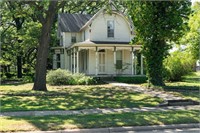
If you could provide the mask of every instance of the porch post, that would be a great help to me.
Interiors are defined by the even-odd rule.
[[[141,53],[141,75],[143,75],[143,55]]]
[[[70,52],[70,56],[71,60],[70,61],[70,65],[71,69],[70,69],[72,73],[73,71],[73,63],[72,65],[73,59],[73,52],[71,48]]]
[[[98,48],[96,47],[95,57],[96,59],[96,68],[95,75],[98,75]]]
[[[134,53],[134,74],[137,75],[137,69],[136,58],[136,54]],[[137,51],[134,50],[135,53]]]
[[[116,65],[116,47],[114,47],[114,65]]]
[[[73,58],[74,61],[73,70],[74,74],[76,70],[75,69],[76,64],[75,59],[75,47],[73,50],[74,60]]]
[[[133,61],[134,57],[133,48],[132,46],[131,55],[131,74],[133,75],[134,74]]]
[[[77,73],[79,73],[79,48],[77,46]]]

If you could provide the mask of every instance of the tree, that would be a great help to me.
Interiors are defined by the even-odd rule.
[[[6,64],[4,63],[3,66],[6,69],[3,71],[3,75],[12,73],[14,77],[17,72],[17,77],[20,78],[22,77],[22,71],[24,76],[28,75],[32,73],[33,68],[35,68],[35,61],[38,42],[38,36],[41,34],[37,31],[39,31],[41,27],[39,23],[33,20],[32,15],[33,13],[31,7],[25,3],[21,1],[4,1],[0,3],[2,8],[1,12],[2,16],[1,27],[0,29],[1,33],[1,43],[2,41],[1,49],[2,63],[7,62]],[[8,79],[12,77],[7,77]]]
[[[169,45],[167,42],[172,41],[176,41],[183,35],[186,21],[188,17],[187,17],[190,13],[190,8],[191,2],[188,0],[184,1],[128,1],[128,11],[133,21],[135,27],[136,33],[136,37],[134,40],[135,43],[139,43],[143,45],[142,47],[142,51],[145,57],[145,61],[147,69],[147,74],[149,81],[151,84],[160,86],[164,85],[163,78],[163,61],[166,56]]]
[[[188,47],[191,52],[194,59],[198,60],[200,56],[200,50],[199,52],[200,48],[200,2],[195,2],[192,8],[193,12],[190,16],[189,18],[188,27],[189,25],[189,30],[186,34],[182,39],[182,43],[187,44]]]
[[[33,90],[43,91],[47,91],[46,82],[46,71],[48,52],[50,40],[50,35],[51,29],[58,7],[58,1],[51,1],[48,3],[43,2],[39,3],[32,1],[31,4],[33,4],[35,7],[35,11],[38,11],[42,9],[42,12],[37,12],[36,15],[38,16],[36,16],[42,25],[41,34],[39,42],[38,50],[37,54],[36,67],[35,79],[34,83]],[[45,8],[45,4],[48,4],[48,8],[46,11]]]

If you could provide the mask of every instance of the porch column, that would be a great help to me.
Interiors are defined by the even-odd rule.
[[[98,48],[96,47],[95,57],[96,61],[96,66],[95,75],[98,75]]]
[[[143,55],[141,53],[141,75],[143,75]]]
[[[134,56],[133,49],[132,47],[131,56],[131,74],[134,75],[134,71],[133,62]]]
[[[116,65],[116,47],[114,47],[114,65]]]
[[[79,73],[79,48],[77,46],[77,73]]]
[[[137,51],[134,51],[134,74],[137,75],[137,68],[136,59],[136,55],[135,52]]]
[[[71,67],[70,71],[73,72],[73,67],[72,63],[73,59],[73,52],[74,51],[70,50],[70,59],[71,57],[70,62],[70,69]]]
[[[76,62],[75,61],[75,47],[73,50],[74,60],[73,58],[74,61],[73,70],[74,74],[76,72],[75,67]]]

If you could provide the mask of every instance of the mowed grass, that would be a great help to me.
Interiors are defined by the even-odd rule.
[[[182,81],[178,82],[174,82],[166,83],[166,87],[163,88],[167,91],[169,91],[173,92],[173,94],[189,99],[191,99],[195,100],[200,101],[200,72],[195,72],[191,73],[187,75],[182,77]]]
[[[88,128],[100,128],[104,127],[133,126],[159,125],[168,124],[173,124],[194,123],[198,123],[199,121],[199,111],[197,110],[191,110],[189,111],[172,111],[156,112],[124,113],[102,114],[85,115],[67,116],[56,116],[24,117],[0,117],[1,124],[0,131],[1,132],[27,131],[44,130],[62,130],[67,129]]]
[[[48,92],[40,92],[31,90],[33,84],[26,84],[22,85],[4,85],[0,87],[1,97],[1,112],[12,111],[17,111],[40,110],[75,110],[95,108],[118,108],[133,107],[156,106],[162,101],[162,99],[154,97],[144,94],[138,93],[131,91],[129,91],[122,87],[112,87],[108,85],[81,86],[48,86]]]

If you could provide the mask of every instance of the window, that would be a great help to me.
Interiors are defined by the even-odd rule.
[[[76,43],[76,33],[72,33],[71,36],[71,41],[72,43]]]
[[[114,21],[112,20],[108,20],[107,23],[107,37],[114,37]]]
[[[122,51],[120,50],[118,51],[116,51],[116,69],[122,69]]]
[[[56,54],[56,62],[57,68],[60,68],[61,67],[60,58],[60,54]]]

